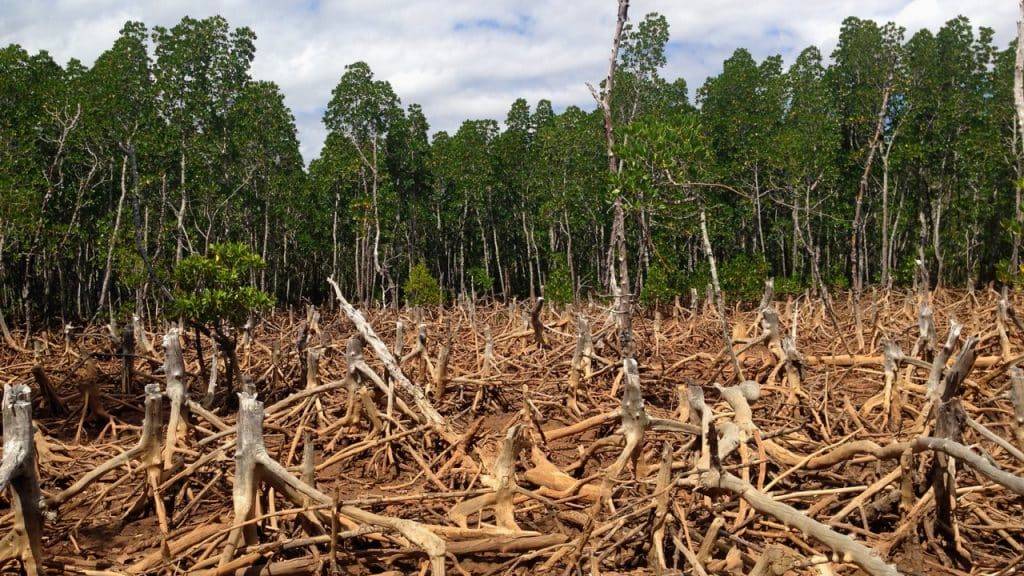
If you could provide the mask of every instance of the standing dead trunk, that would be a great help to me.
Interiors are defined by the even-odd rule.
[[[121,385],[122,393],[127,396],[132,393],[132,385],[134,377],[134,364],[135,346],[134,329],[131,324],[127,324],[124,329],[120,337],[120,353],[122,360],[122,368]]]
[[[544,297],[538,297],[531,311],[530,319],[530,323],[533,329],[534,339],[538,349],[539,350],[546,348],[546,344],[544,336],[544,326],[540,316],[544,303]]]
[[[61,417],[67,415],[67,408],[52,384],[42,364],[37,364],[32,367],[31,372],[42,396],[45,398],[48,415],[52,417]]]
[[[1015,437],[1018,447],[1024,448],[1024,370],[1015,366],[1010,369],[1009,373],[1011,381],[1010,398],[1013,406],[1014,414],[1014,431]]]
[[[931,476],[936,505],[935,524],[936,532],[942,535],[947,554],[958,564],[966,565],[970,563],[971,553],[963,544],[956,516],[958,505],[956,494],[956,459],[943,452],[936,452]],[[975,347],[978,341],[975,336],[966,341],[954,364],[947,372],[935,402],[936,408],[935,437],[957,443],[961,441],[962,431],[966,416],[959,397],[962,384],[975,363]]]
[[[264,406],[251,393],[239,393],[239,411],[235,460],[236,467],[233,494],[234,522],[220,559],[220,565],[223,569],[233,558],[240,544],[252,545],[258,543],[257,524],[252,521],[256,511],[256,500],[260,484],[265,482],[297,506],[306,507],[311,502],[321,506],[317,516],[329,523],[334,512],[357,523],[377,526],[397,533],[428,555],[433,576],[444,576],[446,547],[445,541],[422,525],[413,521],[379,515],[348,505],[338,506],[335,500],[295,476],[268,454],[263,439]]]
[[[619,173],[620,163],[615,151],[615,141],[611,101],[620,44],[624,26],[628,18],[629,0],[619,0],[615,30],[613,36],[608,69],[601,95],[593,86],[587,85],[602,111],[609,171],[613,175]],[[615,263],[617,258],[619,269],[621,297],[626,299],[629,287],[625,234],[625,215],[621,190],[616,190],[613,211],[612,233],[609,246],[609,286],[615,286]],[[627,351],[623,349],[623,357],[627,357]],[[625,341],[624,337],[619,337]]]
[[[1024,0],[1019,3],[1019,19],[1017,25],[1017,43],[1015,56],[1014,79],[1013,84],[1017,131],[1024,147]],[[1015,219],[1019,227],[1013,231],[1012,262],[1015,274],[1019,269],[1020,263],[1020,249],[1021,239],[1019,226],[1024,225],[1024,215],[1021,204],[1021,187],[1015,184]]]
[[[10,499],[14,521],[11,532],[0,541],[0,565],[6,559],[18,559],[27,575],[34,576],[44,573],[41,541],[43,522],[39,507],[41,496],[36,468],[36,462],[31,411],[30,388],[24,385],[5,385],[2,404],[4,444],[3,457],[0,467],[0,492],[9,485],[11,489]]]
[[[163,338],[163,346],[165,353],[164,369],[166,380],[165,392],[169,400],[170,412],[163,451],[162,461],[164,470],[171,470],[174,466],[174,457],[176,449],[184,443],[188,433],[188,387],[185,379],[183,355],[180,343],[180,333],[176,327],[172,327]]]
[[[734,377],[739,381],[745,380],[738,357],[734,349],[732,337],[728,322],[724,301],[719,283],[716,262],[711,246],[707,228],[705,211],[701,209],[700,214],[700,222],[704,251],[709,263],[712,283],[716,305],[721,321],[724,345],[732,361],[734,372]]]

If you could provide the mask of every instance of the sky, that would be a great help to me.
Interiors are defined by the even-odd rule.
[[[250,26],[258,36],[252,74],[257,79],[277,82],[295,116],[303,156],[308,161],[317,156],[327,135],[320,119],[346,64],[361,60],[369,63],[377,78],[389,81],[404,104],[419,103],[426,113],[432,132],[455,129],[468,117],[503,120],[512,102],[520,96],[532,103],[547,97],[558,111],[569,105],[594,107],[585,82],[598,83],[606,73],[617,0],[167,0],[156,2],[137,0],[0,0],[0,46],[15,42],[30,51],[47,50],[61,65],[74,56],[88,65],[113,43],[125,20],[138,20],[151,25],[171,26],[186,15],[198,18],[221,14],[234,26]],[[638,21],[649,11],[665,14],[671,29],[665,78],[685,77],[692,95],[708,76],[717,74],[734,48],[745,47],[758,59],[780,53],[788,65],[807,45],[816,45],[827,55],[835,47],[842,19],[850,15],[903,25],[910,35],[922,27],[936,29],[956,15],[968,16],[974,25],[994,28],[998,45],[1005,46],[1016,32],[1017,1],[1007,0],[631,0],[631,20]]]

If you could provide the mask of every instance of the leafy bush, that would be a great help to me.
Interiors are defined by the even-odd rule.
[[[425,263],[421,262],[413,267],[403,287],[407,299],[410,305],[419,306],[440,305],[443,301],[443,294],[437,280],[432,276]]]
[[[695,269],[682,275],[681,286],[683,291],[688,292],[694,288],[699,294],[704,295],[707,286],[711,283],[710,267],[707,261],[701,261]]]
[[[763,294],[764,282],[768,274],[768,264],[762,257],[745,254],[741,254],[724,261],[721,265],[719,271],[719,278],[722,290],[728,294],[732,299],[743,301],[758,301]]]
[[[574,301],[574,291],[566,257],[560,253],[552,256],[549,266],[549,274],[543,292],[545,299],[553,303],[564,304]]]
[[[908,256],[896,267],[892,270],[894,285],[900,287],[908,287],[913,285],[917,267],[915,257]]]
[[[265,265],[263,259],[243,244],[239,243],[211,244],[208,255],[191,255],[179,262],[174,271],[174,276],[177,282],[176,292],[169,307],[170,314],[184,318],[197,330],[213,338],[228,360],[225,376],[229,387],[233,386],[238,364],[236,353],[237,339],[236,332],[253,314],[269,308],[274,304],[271,296],[248,284],[252,273]]]
[[[478,296],[488,293],[492,290],[493,284],[493,279],[487,272],[485,268],[478,266],[468,269],[468,274],[470,279],[471,285]]]
[[[219,330],[225,325],[237,328],[244,324],[251,314],[270,308],[273,304],[273,297],[248,284],[251,273],[265,265],[261,257],[242,243],[211,244],[208,255],[191,255],[180,261],[173,272],[177,283],[177,291],[172,300],[169,311],[172,316],[180,316],[196,324],[210,326]]]
[[[848,290],[850,287],[850,281],[842,265],[834,265],[831,269],[826,272],[823,279],[825,283],[830,289],[843,290]]]
[[[800,295],[807,287],[806,282],[801,278],[794,276],[788,277],[780,277],[775,279],[774,286],[776,295],[792,296]]]
[[[769,269],[767,262],[759,256],[753,256],[746,254],[739,254],[728,259],[718,262],[719,282],[722,290],[728,299],[739,301],[758,301],[763,294],[764,282],[768,275]],[[695,270],[683,276],[681,287],[685,290],[696,289],[699,294],[704,294],[707,285],[711,283],[710,267],[707,261],[700,263]],[[780,291],[776,282],[776,292]]]
[[[640,296],[640,300],[644,305],[655,306],[669,302],[678,294],[678,290],[675,289],[673,279],[675,270],[665,270],[669,267],[657,261],[648,268],[648,275],[644,283]]]
[[[1024,265],[1019,265],[1016,270],[1009,259],[1004,258],[997,262],[996,267],[996,278],[1001,283],[1012,287],[1016,287],[1024,283]]]

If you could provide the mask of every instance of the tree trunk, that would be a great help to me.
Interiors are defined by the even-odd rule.
[[[1017,131],[1021,138],[1022,148],[1024,148],[1024,0],[1019,3],[1020,16],[1017,25],[1017,41],[1014,72],[1014,100],[1017,124]],[[1019,257],[1021,240],[1019,228],[1013,235],[1013,243],[1012,261],[1016,275],[1020,262]],[[1015,184],[1015,219],[1019,227],[1024,223],[1024,216],[1021,209],[1021,193],[1020,186]]]

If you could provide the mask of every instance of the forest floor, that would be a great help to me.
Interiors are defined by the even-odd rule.
[[[220,389],[209,413],[197,408],[207,387],[189,329],[182,336],[186,385],[193,401],[178,435],[158,430],[159,442],[174,449],[149,460],[126,458],[78,493],[68,488],[100,465],[140,444],[147,382],[165,386],[163,332],[150,331],[138,344],[129,394],[122,391],[122,362],[104,326],[39,335],[19,352],[0,342],[0,382],[32,386],[38,478],[48,506],[42,531],[42,563],[51,574],[227,573],[246,568],[261,574],[338,573],[559,574],[833,574],[881,573],[832,535],[848,535],[904,574],[1014,574],[1024,569],[1024,497],[944,453],[913,449],[915,439],[942,431],[1016,477],[1024,473],[1021,422],[1014,418],[1012,367],[1024,352],[1024,334],[1000,312],[998,293],[941,291],[931,295],[936,338],[919,342],[920,296],[901,292],[869,292],[863,297],[860,339],[848,294],[836,296],[834,321],[821,299],[775,299],[780,335],[793,335],[801,358],[780,352],[777,337],[749,343],[763,334],[761,310],[729,308],[727,316],[743,373],[744,389],[724,348],[721,316],[710,306],[638,312],[632,319],[642,403],[630,397],[637,383],[619,359],[614,316],[599,304],[542,312],[544,346],[539,348],[527,305],[506,304],[416,311],[368,309],[365,317],[387,348],[396,348],[396,320],[402,320],[401,370],[443,417],[445,428],[433,427],[404,388],[389,400],[384,367],[370,345],[349,347],[357,328],[337,306],[321,308],[318,319],[294,310],[262,319],[238,351],[241,373],[252,378],[266,414],[262,433],[268,455],[285,468],[257,468],[258,495],[247,495],[236,480],[236,421],[239,401]],[[974,336],[977,359],[954,394],[964,408],[959,431],[933,426],[928,367],[940,355],[940,375],[949,383]],[[0,497],[0,534],[14,534],[10,492]],[[952,501],[944,503],[933,463],[952,469]],[[738,493],[698,472],[711,467],[742,483]],[[588,320],[593,346],[579,345],[579,316]],[[962,335],[943,351],[953,317],[963,324]],[[40,366],[60,400],[39,393]],[[809,529],[790,513],[816,520],[830,535]],[[203,338],[206,372],[214,345]],[[424,353],[419,352],[417,326],[425,325]],[[881,352],[889,339],[905,354]],[[772,502],[786,504],[782,518],[771,512]],[[1022,295],[1010,294],[1009,307],[1021,307]],[[85,393],[94,401],[83,418]],[[172,415],[165,397],[162,418]]]

